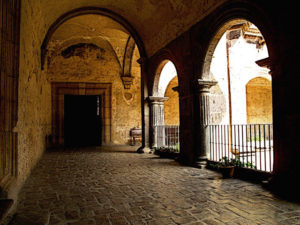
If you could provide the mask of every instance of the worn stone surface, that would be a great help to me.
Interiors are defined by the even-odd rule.
[[[17,213],[12,225],[35,224],[139,224],[199,224],[300,224],[300,205],[282,200],[275,197],[259,185],[236,179],[222,179],[218,173],[204,169],[203,170],[182,166],[170,159],[163,159],[151,154],[134,154],[134,149],[122,148],[96,148],[74,149],[70,151],[55,151],[46,153],[33,171],[20,193],[19,202]]]

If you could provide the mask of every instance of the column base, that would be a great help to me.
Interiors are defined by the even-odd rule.
[[[200,162],[196,162],[194,163],[194,167],[201,169],[207,168],[206,167],[207,165],[207,161],[198,161]]]
[[[142,146],[139,148],[138,147],[137,153],[143,154],[141,153],[149,153],[150,154],[154,151],[148,147]]]
[[[206,158],[208,157],[204,156],[202,157],[198,157],[194,164],[194,167],[202,169],[206,168],[208,159]]]

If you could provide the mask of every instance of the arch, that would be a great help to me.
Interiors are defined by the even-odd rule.
[[[123,84],[124,88],[126,89],[130,89],[132,82],[133,78],[134,78],[131,73],[132,59],[136,44],[135,43],[134,39],[130,36],[129,37],[126,44],[126,45],[123,58],[123,65],[121,77]]]
[[[172,63],[168,65],[170,66],[168,67],[173,67],[173,71],[174,69],[176,72],[176,74],[171,77],[169,77],[166,81],[168,80],[167,84],[176,76],[177,76],[179,80],[178,71],[178,70],[175,63],[174,64],[174,60],[173,60],[168,57],[164,57],[154,68],[156,68],[154,75],[153,85],[152,94],[154,96],[160,96],[160,97],[164,96],[167,86],[165,87],[160,86],[161,82],[161,77],[162,73],[165,68],[165,66],[169,66],[167,65],[169,63]]]
[[[203,57],[204,61],[200,66],[201,73],[199,78],[204,79],[208,79],[209,77],[210,66],[213,54],[216,47],[220,39],[226,30],[235,24],[239,23],[243,21],[248,21],[252,23],[257,26],[264,38],[267,44],[268,48],[269,58],[270,58],[269,62],[275,61],[276,54],[274,53],[275,39],[274,30],[271,21],[261,8],[254,3],[245,2],[237,1],[233,1],[229,3],[226,3],[217,9],[205,23],[209,24],[207,31],[206,29],[204,34],[203,30],[195,36],[200,37],[205,37],[207,45],[203,50]]]
[[[48,43],[50,42],[52,36],[61,24],[62,24],[68,20],[77,16],[89,14],[94,14],[98,15],[107,16],[121,25],[127,30],[134,40],[136,44],[138,47],[140,54],[141,57],[143,57],[147,58],[147,56],[143,42],[139,35],[132,25],[124,18],[121,16],[110,10],[105,8],[93,7],[84,7],[82,8],[78,8],[70,11],[64,14],[57,19],[49,28],[46,34],[42,44],[41,47],[41,68],[43,71],[44,67],[45,59],[47,52]]]
[[[175,65],[171,62],[173,61],[166,61],[165,60],[164,65],[161,69],[160,75],[157,86],[157,90],[156,95],[160,97],[163,97],[165,94],[167,88],[172,79],[176,77],[177,75],[177,71]]]
[[[248,146],[252,144],[252,139],[257,140],[261,145],[261,140],[272,136],[273,131],[272,122],[272,99],[272,94],[271,85],[269,85],[269,93],[266,89],[253,87],[249,96],[248,89],[246,92],[247,85],[249,88],[249,80],[262,79],[270,83],[270,79],[265,78],[269,76],[268,71],[261,68],[253,70],[251,69],[256,67],[255,62],[262,57],[267,57],[266,66],[272,69],[272,65],[270,63],[276,61],[274,57],[274,44],[276,40],[272,37],[272,27],[269,22],[268,16],[258,7],[253,3],[243,3],[240,1],[232,1],[232,4],[226,4],[213,13],[220,13],[211,17],[211,33],[207,39],[205,48],[207,52],[202,52],[203,61],[199,62],[201,70],[201,78],[207,80],[213,80],[211,65],[217,45],[222,37],[221,48],[223,54],[221,58],[227,63],[221,64],[224,71],[222,79],[226,82],[218,81],[218,86],[211,92],[217,96],[211,96],[211,99],[226,96],[226,100],[219,104],[222,105],[227,105],[226,115],[224,112],[220,127],[223,126],[228,128],[228,133],[220,134],[213,131],[208,138],[215,136],[222,139],[224,134],[228,136],[228,141],[221,141],[224,146],[229,144],[235,147],[230,147],[228,154],[229,158],[235,157],[239,148],[238,157],[243,154],[243,148],[237,146],[239,145]],[[257,170],[268,172],[272,172],[274,152],[270,144],[264,148],[265,152],[269,151],[268,162],[264,164],[261,157],[254,162]],[[247,43],[255,44],[246,55],[251,59],[251,63],[243,68],[246,64],[246,60],[243,59],[243,54],[235,54],[243,49],[241,45]],[[222,152],[214,146],[210,148],[210,157],[213,158],[218,154],[222,157]],[[251,130],[254,124],[264,128],[263,132],[259,130],[259,135]],[[250,51],[258,52],[256,48],[267,50],[264,54],[258,56]],[[240,137],[245,134],[252,137],[241,141]],[[267,93],[264,100],[260,101],[261,96],[257,93]],[[247,158],[245,153],[243,160],[252,161],[252,158]],[[268,142],[273,144],[273,137]],[[222,92],[217,88],[222,87]],[[252,24],[256,26],[253,30]],[[238,63],[233,61],[239,59]],[[261,79],[256,77],[262,76]],[[268,129],[268,133],[264,131]],[[256,150],[254,154],[258,154]],[[218,104],[215,104],[216,109]],[[216,158],[217,162],[220,159]]]

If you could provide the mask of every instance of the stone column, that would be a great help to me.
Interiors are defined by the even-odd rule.
[[[210,88],[216,84],[217,82],[213,81],[198,79],[195,83],[196,96],[196,100],[198,104],[199,111],[197,110],[199,120],[197,121],[196,128],[198,130],[197,134],[197,146],[195,154],[195,162],[196,166],[200,167],[205,166],[208,158],[209,146],[208,139],[209,141],[209,131],[208,126],[210,123],[210,109],[209,98]]]
[[[152,144],[151,146],[152,148],[164,146],[165,144],[165,131],[163,126],[165,125],[164,120],[164,101],[168,100],[168,98],[166,97],[157,97],[151,96],[149,97],[150,107],[151,112],[150,115],[151,115],[150,119],[152,134]]]
[[[147,58],[143,57],[136,61],[140,64],[141,68],[141,101],[142,125],[142,146],[136,152],[141,153],[150,152],[149,131],[150,127],[150,123],[149,106],[148,102],[146,99],[148,95],[147,82]]]

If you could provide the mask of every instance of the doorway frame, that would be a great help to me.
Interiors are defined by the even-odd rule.
[[[64,95],[97,95],[101,96],[101,109],[100,107],[102,118],[101,116],[102,131],[101,144],[107,144],[111,143],[112,138],[111,125],[112,120],[111,117],[111,107],[112,83],[84,83],[80,82],[78,83],[56,82],[51,83],[52,109],[52,147],[60,147],[64,146]]]

